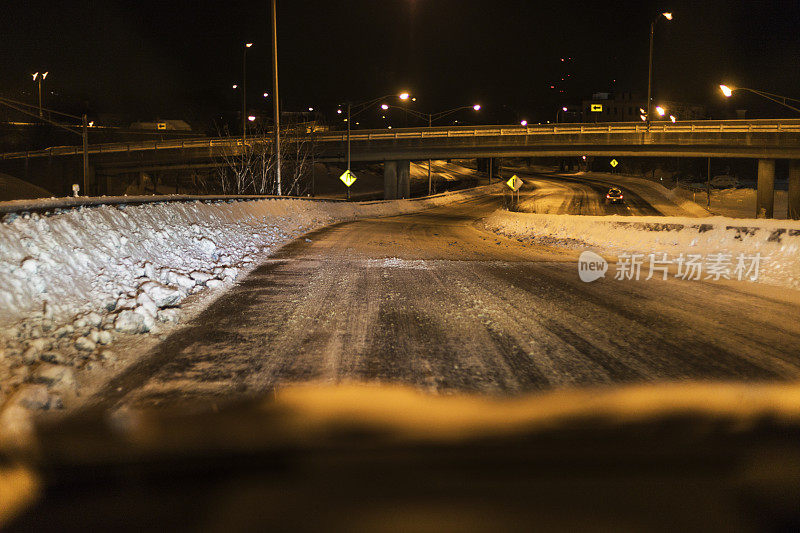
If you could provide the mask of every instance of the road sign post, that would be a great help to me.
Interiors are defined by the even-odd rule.
[[[348,168],[339,178],[343,182],[347,188],[347,199],[350,200],[350,188],[357,178]]]
[[[505,182],[507,186],[511,189],[512,193],[512,203],[515,204],[515,209],[519,201],[519,191],[524,182],[516,175],[513,175],[510,179]],[[516,203],[514,200],[514,193],[516,193]]]

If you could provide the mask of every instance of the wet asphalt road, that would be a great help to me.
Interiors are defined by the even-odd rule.
[[[121,405],[159,406],[185,402],[215,402],[266,392],[283,383],[312,380],[335,382],[355,380],[411,384],[430,391],[469,391],[510,394],[575,385],[594,385],[672,380],[765,380],[800,377],[800,299],[793,293],[745,283],[716,283],[673,280],[580,282],[577,274],[576,252],[555,250],[496,236],[481,229],[479,219],[498,207],[503,198],[491,196],[418,214],[345,223],[319,230],[284,247],[199,315],[112,381],[90,402],[107,408]]]

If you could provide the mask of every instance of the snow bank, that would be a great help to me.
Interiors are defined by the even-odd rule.
[[[711,204],[708,210],[716,215],[735,218],[752,218],[756,212],[756,205],[757,193],[756,189],[742,188],[738,189],[711,189]],[[786,219],[788,211],[788,193],[784,190],[774,190],[774,219]],[[689,201],[693,200],[702,205],[706,205],[707,201],[706,191],[694,191],[680,187],[674,189],[674,194]]]
[[[685,217],[570,216],[564,215],[518,213],[498,211],[483,221],[485,226],[494,232],[518,239],[530,239],[539,242],[551,242],[580,249],[589,247],[610,254],[626,252],[636,253],[667,252],[671,257],[680,254],[700,254],[729,253],[735,255],[761,253],[763,268],[758,281],[781,286],[800,288],[800,222],[713,217],[701,219]]]
[[[36,373],[25,370],[25,365],[60,364],[81,368],[89,361],[101,363],[114,358],[107,346],[119,335],[157,333],[180,319],[180,304],[187,295],[228,285],[274,248],[306,232],[336,222],[359,218],[403,214],[463,200],[487,193],[486,188],[476,188],[423,199],[356,203],[277,199],[250,201],[186,202],[137,205],[111,205],[62,211],[49,216],[32,213],[6,216],[0,227],[0,379],[0,397],[8,392],[10,378],[12,386],[35,378]]]

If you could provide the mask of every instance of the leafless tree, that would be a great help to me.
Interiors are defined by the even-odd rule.
[[[216,171],[215,181],[224,194],[275,194],[277,190],[275,175],[276,157],[271,132],[263,128],[251,130],[244,143],[241,137],[231,135],[226,128],[221,134],[223,142],[220,148],[220,158]],[[282,129],[280,152],[282,165],[283,190],[288,194],[301,196],[310,192],[312,167],[316,147],[311,129],[306,123],[288,123]]]

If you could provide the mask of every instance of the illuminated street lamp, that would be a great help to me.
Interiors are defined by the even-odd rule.
[[[735,91],[748,91],[793,110],[797,112],[800,112],[798,108],[788,104],[787,101],[800,102],[800,99],[793,98],[774,94],[763,91],[741,87],[737,87],[724,85],[719,85],[720,89],[725,97],[730,98]]]
[[[356,116],[380,101],[390,97],[395,96],[401,100],[408,100],[411,95],[407,92],[403,92],[397,95],[386,95],[376,98],[355,104],[347,101],[347,116],[344,120],[347,124],[347,171],[350,171],[351,167],[351,126],[352,118]],[[347,191],[347,198],[350,199],[350,189],[348,186]],[[341,108],[337,109],[337,114],[341,114],[342,112]],[[353,108],[357,108],[355,112],[353,112]]]
[[[528,123],[527,120],[523,120],[519,123],[523,126],[527,126]]]
[[[650,29],[649,56],[648,83],[647,106],[647,112],[646,116],[648,123],[651,116],[652,98],[652,81],[653,59],[654,34],[655,26],[658,21],[663,16],[666,20],[670,21],[674,18],[671,12],[663,12],[656,19],[651,22]]]
[[[35,83],[38,79],[38,93],[39,117],[43,116],[42,107],[43,109],[42,100],[42,84],[44,80],[47,76],[49,72],[45,72],[41,73],[37,72],[31,75]]]
[[[243,79],[242,88],[242,128],[243,144],[246,139],[246,120],[247,116],[246,107],[246,57],[247,50],[253,46],[253,43],[245,43],[243,50],[243,74],[242,81]]]
[[[672,123],[675,123],[676,121],[676,117],[674,115],[670,115],[670,117],[669,117]]]
[[[248,121],[253,122],[257,119],[256,118],[254,115],[249,115],[247,118]]]
[[[480,104],[474,104],[459,107],[444,111],[435,113],[424,113],[403,107],[398,107],[406,113],[424,120],[427,119],[429,128],[432,127],[432,123],[445,117],[462,110],[471,109],[477,112],[481,109]],[[431,166],[432,162],[429,158],[428,163],[428,195],[430,195],[432,191],[432,185]],[[390,106],[386,104],[382,104],[381,109],[385,110],[389,109]],[[402,93],[400,96],[401,100],[403,95],[404,94],[408,100],[407,93]]]
[[[664,117],[666,113],[666,112],[665,108],[661,106],[657,106],[656,108],[656,112],[659,116]]]
[[[558,124],[559,122],[559,117],[562,112],[567,112],[568,108],[565,106],[563,106],[557,110],[556,118],[555,123]]]

